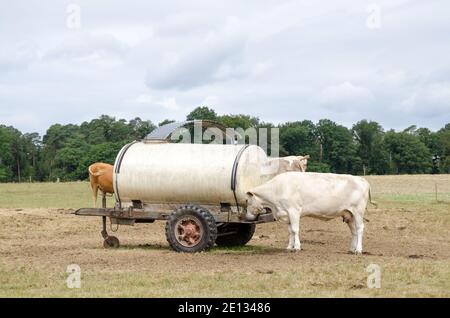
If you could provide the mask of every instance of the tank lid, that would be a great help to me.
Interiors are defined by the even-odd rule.
[[[230,134],[230,132],[227,132],[226,127],[223,125],[214,121],[208,120],[188,120],[190,121],[175,122],[164,125],[159,127],[154,130],[143,139],[146,140],[150,140],[167,141],[172,133],[181,128],[189,126],[200,125],[204,128],[213,127],[219,128],[226,135],[227,139],[235,140],[235,137],[239,138],[241,137],[239,133],[235,131],[234,134]]]

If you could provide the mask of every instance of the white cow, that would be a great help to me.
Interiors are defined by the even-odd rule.
[[[267,182],[247,192],[247,212],[246,219],[255,220],[258,214],[264,213],[267,208],[271,210],[275,218],[287,222],[289,231],[289,243],[286,249],[293,250],[300,250],[301,246],[299,237],[300,217],[307,216],[328,220],[341,216],[348,225],[352,234],[352,240],[350,250],[354,253],[362,253],[362,240],[364,228],[364,214],[369,200],[373,205],[377,204],[371,201],[370,184],[363,178],[354,176],[324,173],[317,173],[287,172],[279,175]]]
[[[272,165],[276,171],[276,174],[279,174],[290,171],[295,171],[306,172],[308,159],[310,158],[309,154],[304,156],[291,156],[275,158],[270,158],[269,161],[269,165]],[[277,165],[279,166],[274,166]]]

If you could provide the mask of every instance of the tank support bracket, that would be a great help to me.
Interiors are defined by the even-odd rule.
[[[106,216],[102,216],[102,229],[101,234],[104,239],[108,239],[106,238],[110,235],[108,235],[106,225]],[[103,196],[102,197],[102,208],[105,209],[106,207],[106,193],[102,192]]]

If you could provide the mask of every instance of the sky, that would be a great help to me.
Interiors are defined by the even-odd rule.
[[[128,120],[137,117],[157,123],[165,119],[183,120],[190,111],[200,105],[211,107],[219,114],[248,114],[275,124],[288,121],[330,119],[348,127],[362,119],[378,121],[384,127],[399,130],[415,125],[436,130],[450,122],[450,2],[443,0],[363,0],[310,1],[256,0],[237,1],[183,0],[152,1],[82,0],[74,1],[0,0],[0,124],[11,125],[25,132],[39,132],[42,136],[53,123],[80,123],[105,114]]]

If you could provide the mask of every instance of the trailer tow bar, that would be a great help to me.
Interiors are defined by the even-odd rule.
[[[101,234],[104,240],[103,246],[106,248],[117,248],[121,245],[117,237],[108,235],[106,227],[106,216],[102,216],[102,229]],[[103,193],[102,202],[102,207],[106,209],[106,193]]]

